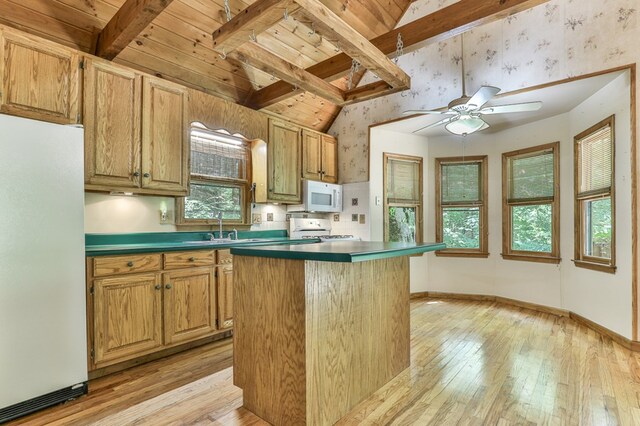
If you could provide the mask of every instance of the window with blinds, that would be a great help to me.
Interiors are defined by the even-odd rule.
[[[486,190],[487,180],[487,156],[475,156],[471,157],[440,158],[436,159],[436,240],[447,244],[447,249],[437,252],[438,256],[465,256],[484,257],[488,256],[488,239]]]
[[[614,131],[615,117],[611,116],[587,130],[578,135],[574,139],[574,156],[575,180],[574,184],[575,200],[575,266],[613,273],[615,272],[615,192]]]
[[[559,153],[559,142],[542,145],[503,154],[503,244],[503,258],[507,259],[554,263],[559,263],[559,199],[558,195]]]
[[[227,132],[210,130],[198,123],[194,123],[190,135],[191,169],[190,194],[181,201],[182,224],[208,224],[217,223],[217,219],[220,214],[224,222],[238,224],[243,224],[247,222],[247,193],[249,181],[248,170],[250,151],[248,143],[241,137],[237,135],[231,135]]]
[[[422,242],[422,169],[423,159],[419,157],[385,153],[383,158],[384,162],[384,210],[385,214],[384,229],[385,241],[402,242]]]

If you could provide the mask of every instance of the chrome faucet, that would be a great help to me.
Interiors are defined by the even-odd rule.
[[[237,229],[233,228],[233,229],[230,234],[233,235],[233,238],[230,239],[237,240],[238,240],[238,233]]]
[[[219,211],[216,217],[218,221],[219,231],[219,237],[217,238],[221,239],[223,238],[222,227],[223,222],[222,217],[222,211]]]

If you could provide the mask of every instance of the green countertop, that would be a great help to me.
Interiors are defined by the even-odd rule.
[[[222,243],[208,240],[212,233],[218,239],[218,232],[176,232],[154,233],[116,234],[85,234],[85,252],[87,256],[95,256],[173,251],[215,249],[226,249],[241,246],[255,246],[281,244],[307,244],[320,242],[316,239],[288,239],[286,230],[273,230],[269,231],[239,231],[237,236],[241,239]],[[225,230],[223,237],[229,237],[229,232]]]
[[[233,255],[246,256],[308,260],[335,262],[356,262],[419,254],[446,248],[444,243],[407,243],[385,242],[349,241],[337,241],[321,243],[296,245],[268,245],[256,247],[235,247],[230,250]]]

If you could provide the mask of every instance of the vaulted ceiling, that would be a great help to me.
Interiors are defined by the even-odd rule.
[[[91,54],[99,53],[115,62],[242,104],[276,113],[318,130],[327,130],[339,112],[340,106],[316,94],[331,93],[335,88],[324,85],[330,91],[310,93],[278,79],[273,67],[249,59],[239,50],[230,55],[220,55],[220,49],[214,50],[214,31],[230,27],[235,21],[227,23],[224,0],[0,0],[0,23],[15,27]],[[248,7],[255,7],[259,4],[293,5],[292,14],[274,24],[256,35],[254,50],[266,50],[272,62],[311,78],[307,89],[315,88],[314,83],[325,83],[316,79],[329,80],[348,101],[350,97],[376,96],[393,87],[384,84],[349,95],[346,73],[351,59],[340,52],[348,50],[344,37],[342,45],[332,34],[333,27],[328,27],[308,13],[297,13],[292,0],[229,0],[230,15],[239,19]],[[548,0],[461,0],[442,15],[430,15],[402,35],[411,43],[453,35],[471,27],[542,3]],[[388,55],[395,49],[395,34],[391,32],[413,0],[320,0],[321,5]],[[354,88],[363,74],[362,70],[354,75]],[[260,20],[267,14],[260,8],[256,13]],[[314,0],[303,0],[308,4],[319,3]],[[109,46],[103,46],[107,38]],[[115,30],[115,35],[106,33]],[[312,71],[313,76],[303,70]]]

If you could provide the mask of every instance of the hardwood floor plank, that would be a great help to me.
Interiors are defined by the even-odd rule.
[[[342,418],[337,425],[514,425],[631,425],[640,424],[640,354],[631,351],[571,319],[486,301],[420,299],[411,302],[411,366]],[[13,424],[46,425],[267,425],[263,421],[242,407],[242,390],[232,384],[232,343],[228,340],[211,344],[91,381],[89,396],[21,419]]]

